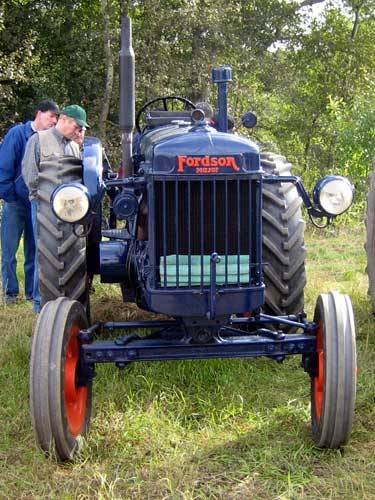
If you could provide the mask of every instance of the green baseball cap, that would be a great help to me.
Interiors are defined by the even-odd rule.
[[[78,125],[82,127],[89,128],[89,126],[86,120],[87,120],[86,112],[81,106],[77,105],[71,105],[64,107],[61,112],[61,114],[65,115],[74,119]]]

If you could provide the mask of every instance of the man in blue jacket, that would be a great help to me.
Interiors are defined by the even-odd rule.
[[[27,299],[32,299],[33,292],[34,262],[35,248],[31,215],[31,207],[28,195],[28,190],[23,180],[21,167],[27,141],[35,132],[48,129],[56,125],[59,109],[57,104],[50,100],[44,100],[38,105],[34,120],[14,126],[6,134],[0,148],[0,199],[4,199],[1,224],[1,248],[2,286],[5,302],[9,304],[15,302],[19,292],[19,286],[16,271],[17,262],[16,256],[22,234],[24,237],[24,259],[25,293]]]

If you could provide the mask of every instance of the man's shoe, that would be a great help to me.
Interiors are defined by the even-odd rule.
[[[9,305],[13,304],[17,302],[17,296],[15,295],[5,295],[5,304]]]

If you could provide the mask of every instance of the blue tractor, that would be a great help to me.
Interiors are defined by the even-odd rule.
[[[356,354],[353,312],[349,297],[336,292],[319,295],[312,322],[304,314],[305,256],[301,207],[303,201],[311,218],[325,218],[328,223],[350,207],[353,197],[353,188],[348,180],[339,176],[327,176],[317,183],[312,200],[284,157],[268,153],[260,154],[258,146],[249,139],[228,131],[227,96],[232,69],[223,67],[213,69],[213,81],[218,87],[218,118],[215,127],[203,109],[181,96],[162,96],[146,103],[135,117],[134,68],[130,18],[123,18],[120,59],[121,87],[120,114],[124,175],[115,174],[104,167],[100,141],[91,137],[86,143],[83,162],[66,158],[41,164],[39,179],[39,250],[40,282],[43,305],[33,337],[30,372],[30,396],[32,420],[37,443],[46,454],[53,452],[61,460],[72,459],[89,425],[95,367],[98,363],[113,363],[121,369],[137,361],[256,357],[263,356],[281,362],[289,355],[301,355],[303,368],[311,378],[311,414],[313,439],[319,447],[337,448],[346,443],[351,432],[356,390]],[[90,282],[97,273],[103,282],[120,284],[124,302],[134,302],[143,310],[163,314],[165,319],[125,322],[90,322],[89,299]],[[105,196],[109,197],[111,211],[108,228],[102,229],[102,204]],[[255,126],[255,114],[247,113],[242,120],[244,126]],[[115,340],[98,340],[109,331],[121,332]],[[136,333],[145,329],[151,333],[145,336]]]

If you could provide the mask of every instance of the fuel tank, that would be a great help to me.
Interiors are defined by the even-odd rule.
[[[141,140],[140,149],[144,159],[142,166],[144,174],[165,175],[194,175],[198,174],[209,175],[220,175],[240,173],[253,173],[260,170],[259,150],[258,145],[248,139],[235,134],[222,133],[210,126],[204,124],[192,126],[173,124],[173,125],[157,128],[146,133]]]

